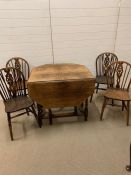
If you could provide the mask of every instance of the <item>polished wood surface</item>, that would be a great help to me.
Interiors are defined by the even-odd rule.
[[[77,106],[81,104],[84,101],[93,93],[95,86],[95,79],[91,72],[83,65],[75,64],[49,64],[41,66],[32,69],[32,71],[28,81],[28,88],[29,94],[32,98],[34,100],[46,108],[60,107]]]

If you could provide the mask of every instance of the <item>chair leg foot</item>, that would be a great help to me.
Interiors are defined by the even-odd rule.
[[[40,115],[37,115],[33,104],[32,107],[31,107],[34,115],[40,128],[42,127],[42,120]]]
[[[130,106],[130,101],[127,101],[127,127],[129,124],[129,118]]]
[[[14,140],[13,137],[12,126],[11,122],[11,118],[10,113],[7,113],[8,123],[10,134],[11,140],[13,141]]]
[[[27,108],[26,111],[26,112],[29,117],[29,112]]]
[[[124,111],[124,101],[122,101],[122,111]]]
[[[96,93],[98,93],[99,85],[99,83],[97,83],[96,89]]]

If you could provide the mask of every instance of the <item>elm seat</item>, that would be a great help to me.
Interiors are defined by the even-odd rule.
[[[6,101],[5,103],[4,101],[5,107],[5,112],[15,112],[23,109],[28,108],[33,105],[33,102],[29,96],[19,96],[15,98],[13,98],[11,99]]]
[[[107,77],[105,76],[96,76],[96,82],[99,82],[101,84],[107,84]],[[111,81],[108,83],[112,84],[113,82],[113,78],[111,77],[109,81]]]
[[[128,101],[131,100],[130,97],[129,92],[125,90],[120,90],[113,88],[115,89],[111,88],[113,89],[107,89],[105,93],[102,94],[106,97],[106,98],[118,100]]]

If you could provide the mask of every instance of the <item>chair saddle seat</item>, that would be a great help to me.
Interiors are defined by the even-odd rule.
[[[105,76],[96,76],[96,83],[103,84],[107,84],[107,77]],[[112,84],[113,80],[112,76],[111,78],[108,78],[109,84]]]
[[[104,96],[110,99],[113,99],[126,101],[130,101],[131,99],[128,91],[124,90],[122,90],[113,88],[111,89],[107,89],[103,94]]]
[[[11,112],[9,113],[14,112],[15,112],[29,107],[34,104],[33,103],[33,102],[30,97],[26,96],[18,96],[18,97],[11,99],[3,103],[5,103],[5,111],[7,112]]]

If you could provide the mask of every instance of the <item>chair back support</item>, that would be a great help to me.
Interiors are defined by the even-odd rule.
[[[108,67],[107,72],[107,78],[108,88],[110,88],[110,84],[109,82],[112,77],[112,87],[115,88],[122,89],[122,90],[126,89],[124,90],[129,90],[129,88],[131,84],[131,64],[128,63],[124,61],[116,61],[118,62],[114,62]]]
[[[112,62],[117,61],[118,61],[118,60],[117,56],[113,53],[106,52],[101,54],[96,58],[96,75],[99,76],[104,76],[106,73],[107,68]]]
[[[13,67],[21,71],[23,74],[25,78],[25,80],[28,80],[30,71],[28,62],[24,59],[19,57],[14,57],[10,59],[9,59],[6,64],[6,67]]]
[[[8,67],[10,68],[4,68],[0,69],[0,95],[2,96],[3,100],[4,101],[5,101],[9,100],[18,96],[24,96],[26,95],[26,91],[24,75],[23,74],[20,70],[14,68]]]

